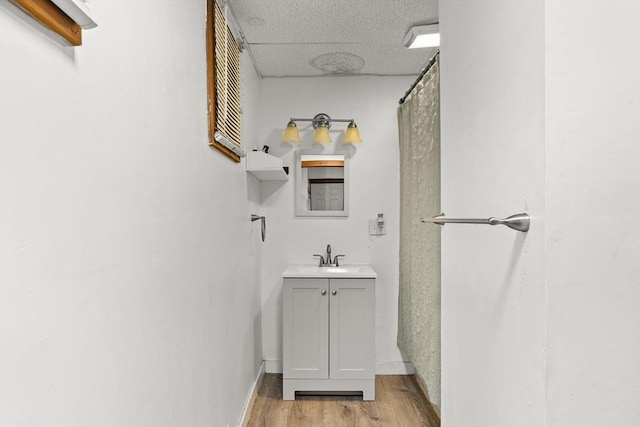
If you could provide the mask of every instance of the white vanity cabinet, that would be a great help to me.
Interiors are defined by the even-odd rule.
[[[295,400],[295,392],[363,392],[363,400],[374,400],[375,394],[375,272],[369,268],[371,277],[284,277],[283,298],[283,400]]]

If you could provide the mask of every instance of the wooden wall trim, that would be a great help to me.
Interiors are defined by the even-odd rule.
[[[62,37],[66,41],[73,46],[80,46],[82,43],[82,28],[61,10],[50,0],[10,0],[21,9],[45,26]]]
[[[313,167],[344,167],[344,160],[306,160],[301,162],[301,166],[304,168]]]

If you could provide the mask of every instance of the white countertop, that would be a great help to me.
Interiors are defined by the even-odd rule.
[[[288,265],[285,269],[282,275],[283,278],[376,278],[377,274],[369,265],[345,265],[337,267],[320,267],[316,265]]]

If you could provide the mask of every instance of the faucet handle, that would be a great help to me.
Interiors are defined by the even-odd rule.
[[[338,267],[339,267],[339,257],[345,257],[344,253],[339,255],[335,255],[334,260],[335,266]]]
[[[319,265],[320,266],[321,266],[325,263],[324,261],[324,257],[322,255],[318,254],[313,254],[314,257],[318,257],[320,258]]]

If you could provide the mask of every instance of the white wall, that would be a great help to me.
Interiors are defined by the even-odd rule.
[[[505,215],[525,210],[533,216],[531,230],[526,236],[504,228],[445,226],[442,240],[443,424],[453,426],[636,426],[640,424],[640,232],[638,221],[640,211],[640,3],[620,1],[570,2],[566,1],[524,2],[441,2],[442,56],[442,210],[456,216]]]
[[[546,5],[546,128],[547,272],[547,426],[587,426],[607,425],[630,427],[640,426],[640,1],[565,2],[549,1]]]
[[[204,1],[182,2],[96,2],[91,5],[100,26],[85,33],[83,47],[62,47],[6,1],[0,5],[0,398],[0,425],[129,426],[236,426],[261,359],[259,244],[248,215],[259,206],[258,182],[247,179],[243,164],[237,165],[209,147],[207,141]],[[259,81],[245,61],[245,134],[253,140]]]
[[[405,367],[396,345],[399,249],[399,155],[396,112],[397,102],[412,81],[412,77],[323,77],[307,78],[263,79],[261,101],[261,128],[258,147],[264,144],[271,146],[271,153],[283,158],[285,165],[291,166],[291,179],[285,183],[262,183],[263,212],[267,217],[267,240],[263,247],[263,310],[264,354],[269,371],[281,370],[282,350],[281,317],[281,274],[287,264],[313,264],[318,261],[311,254],[324,252],[327,244],[332,244],[333,254],[346,254],[344,264],[370,264],[378,273],[376,296],[376,356],[378,373],[402,371]],[[317,219],[313,218],[296,218],[294,207],[294,162],[296,150],[313,148],[315,150],[331,154],[335,148],[347,150],[350,163],[350,210],[348,218]],[[286,144],[279,142],[289,117],[312,117],[321,111],[335,118],[355,118],[365,143],[354,145],[342,145],[341,140],[345,124],[334,124],[330,131],[334,144],[323,146],[311,143],[310,123],[300,122],[303,144]],[[386,236],[368,236],[368,220],[375,218],[377,213],[384,213],[388,227]]]
[[[544,8],[541,2],[440,2],[441,50],[441,105],[442,211],[453,217],[501,217],[525,211],[532,215],[531,231],[525,235],[506,228],[477,225],[445,225],[442,232],[442,396],[443,426],[539,427],[544,425],[545,392],[544,381],[545,296],[544,283],[545,207],[544,198]]]

